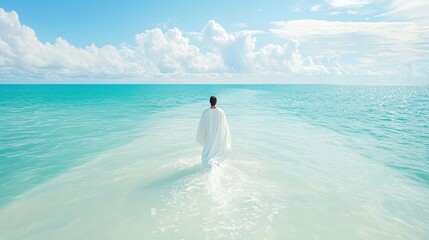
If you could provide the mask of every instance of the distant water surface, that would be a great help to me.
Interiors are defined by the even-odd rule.
[[[429,86],[344,86],[312,85],[0,85],[0,231],[6,239],[115,239],[119,238],[164,239],[425,239],[429,233]],[[195,134],[199,119],[211,95],[218,96],[219,106],[225,110],[232,133],[233,149],[230,159],[221,167],[208,171],[201,166],[199,156],[202,148],[195,143]]]

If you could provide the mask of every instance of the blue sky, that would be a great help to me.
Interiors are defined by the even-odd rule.
[[[22,0],[6,1],[0,0],[0,82],[109,82],[126,83],[163,82],[186,83],[190,82],[213,83],[311,83],[376,84],[429,84],[429,2],[421,0],[408,1],[400,0],[337,0],[305,1],[131,1],[28,1]]]
[[[198,31],[210,20],[215,20],[228,29],[237,30],[237,25],[244,22],[249,28],[260,29],[267,29],[272,21],[313,18],[328,20],[364,20],[371,16],[355,14],[344,14],[330,15],[325,13],[336,10],[328,4],[322,3],[324,11],[308,11],[311,7],[320,4],[320,1],[246,1],[242,0],[230,1],[194,1],[190,0],[174,1],[161,0],[155,1],[143,1],[133,0],[115,1],[111,0],[103,1],[65,1],[43,0],[39,1],[15,0],[13,1],[0,1],[1,6],[8,11],[16,11],[19,15],[21,23],[33,28],[42,42],[53,41],[60,36],[77,46],[82,47],[95,43],[96,45],[117,44],[134,41],[134,35],[148,29],[157,28],[179,27],[183,31]],[[372,13],[379,14],[378,10],[371,6]]]

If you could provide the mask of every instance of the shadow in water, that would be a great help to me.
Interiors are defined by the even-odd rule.
[[[162,187],[173,184],[178,181],[188,176],[198,173],[198,172],[206,170],[202,165],[199,164],[197,165],[174,172],[171,174],[166,175],[158,177],[147,182],[143,184],[142,188],[145,189],[157,188]]]

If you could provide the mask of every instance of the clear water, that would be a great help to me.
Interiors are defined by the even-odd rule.
[[[0,232],[3,239],[281,239],[427,239],[429,231],[429,86],[334,86],[304,85],[0,85]],[[195,143],[195,132],[201,113],[207,107],[209,95],[217,95],[221,107],[226,111],[232,134],[233,152],[227,163],[209,172],[200,165],[199,155],[202,148]]]

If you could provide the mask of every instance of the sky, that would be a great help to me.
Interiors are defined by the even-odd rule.
[[[190,1],[146,0],[64,1],[42,0],[37,1],[19,0],[0,0],[0,83],[300,83],[355,84],[429,84],[429,0],[322,0],[312,1],[246,0]]]

